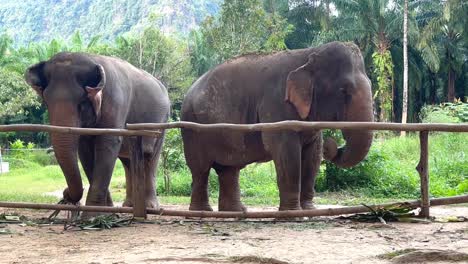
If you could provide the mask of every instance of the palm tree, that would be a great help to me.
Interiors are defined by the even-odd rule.
[[[435,16],[429,20],[427,24],[424,28],[419,42],[418,47],[421,51],[423,58],[432,72],[436,73],[442,70],[447,73],[447,100],[451,102],[455,99],[455,81],[457,74],[461,73],[463,64],[466,60],[467,49],[466,46],[466,25],[468,19],[466,15],[468,11],[468,2],[461,0],[448,0],[442,3],[432,3],[437,12]],[[444,61],[442,68],[441,61]]]
[[[358,1],[340,0],[333,0],[339,14],[336,25],[337,30],[336,37],[342,40],[351,40],[358,44],[363,52],[366,59],[372,57],[375,78],[378,84],[375,92],[375,96],[378,100],[380,108],[380,121],[387,121],[393,118],[394,79],[393,70],[394,65],[390,51],[395,42],[401,39],[401,30],[403,26],[403,20],[400,1],[380,0],[362,0]],[[410,19],[408,22],[408,33],[410,38],[414,38],[417,33],[417,26],[414,20]]]
[[[404,74],[403,83],[403,92],[402,115],[402,122],[404,125],[407,121],[408,99],[408,61],[407,38],[407,34],[408,28],[407,24],[408,16],[408,0],[404,0],[404,14],[403,37],[403,56],[404,71],[403,76]],[[401,131],[401,136],[405,136],[406,135],[406,131]]]

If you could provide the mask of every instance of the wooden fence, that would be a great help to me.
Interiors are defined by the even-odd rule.
[[[434,199],[429,200],[429,173],[428,154],[429,150],[428,143],[429,131],[450,132],[468,132],[468,124],[407,124],[363,122],[318,122],[284,121],[275,123],[243,124],[200,124],[188,122],[179,122],[155,124],[128,124],[126,129],[111,129],[79,128],[24,124],[18,125],[0,125],[0,132],[20,131],[65,133],[81,135],[107,135],[126,136],[132,138],[132,171],[137,175],[133,189],[133,197],[135,201],[133,208],[123,207],[82,206],[55,204],[41,204],[0,202],[0,207],[11,208],[22,208],[60,210],[123,213],[132,213],[136,217],[146,218],[148,214],[171,216],[223,218],[269,218],[327,216],[368,212],[369,208],[361,206],[293,211],[261,212],[222,212],[159,210],[145,208],[144,185],[146,176],[144,172],[143,165],[142,136],[159,137],[163,129],[185,128],[200,131],[226,129],[245,132],[260,131],[279,131],[286,130],[299,131],[329,129],[370,130],[415,131],[419,131],[420,145],[420,160],[416,168],[420,176],[421,184],[421,200],[405,202],[413,208],[421,208],[420,217],[430,217],[429,207],[433,206],[460,203],[468,203],[468,195]],[[387,205],[373,205],[372,209]]]

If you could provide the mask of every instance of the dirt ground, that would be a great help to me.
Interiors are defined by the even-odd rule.
[[[468,245],[468,222],[390,223],[386,225],[378,223],[358,223],[340,219],[322,217],[300,222],[260,222],[256,221],[244,222],[200,221],[193,219],[151,217],[148,223],[135,223],[130,226],[99,231],[65,230],[62,225],[24,226],[16,224],[0,224],[0,230],[8,230],[12,234],[0,234],[0,263],[179,263],[191,264],[212,263],[270,263],[275,264],[322,263],[448,263],[452,260],[458,263],[468,263]],[[442,220],[449,216],[461,216],[468,217],[468,204],[461,206],[431,208],[431,214]],[[0,209],[0,213],[7,212],[16,212],[33,218],[46,217],[51,213],[28,210],[12,210]],[[249,208],[249,210],[274,210],[274,208]],[[187,209],[182,206],[171,206],[166,208]]]

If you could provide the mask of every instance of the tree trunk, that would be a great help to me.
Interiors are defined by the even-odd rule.
[[[454,70],[449,67],[448,74],[448,81],[447,98],[448,102],[453,102],[455,98],[455,74]]]
[[[403,89],[402,112],[402,118],[401,122],[404,124],[407,123],[408,100],[408,60],[407,41],[408,25],[407,27],[408,17],[408,0],[404,0],[404,9],[403,42],[403,57],[404,63],[403,61],[404,66],[403,81]],[[405,136],[406,135],[406,131],[401,131],[401,136]]]

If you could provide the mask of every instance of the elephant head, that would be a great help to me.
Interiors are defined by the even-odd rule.
[[[307,63],[288,74],[285,100],[291,103],[295,108],[301,119],[319,121],[352,121],[373,122],[373,106],[370,80],[366,75],[362,56],[358,47],[352,43],[332,42],[311,50]],[[342,130],[343,136],[346,141],[346,145],[338,149],[336,142],[332,139],[326,139],[324,145],[324,158],[341,167],[352,167],[364,159],[370,148],[373,136],[371,131],[359,130]]]
[[[48,61],[43,61],[28,68],[25,74],[26,81],[41,97],[48,109],[50,121],[52,125],[72,127],[88,127],[93,126],[98,122],[101,115],[101,110],[103,91],[106,86],[106,73],[104,67],[83,54],[69,53],[59,53]],[[83,187],[78,166],[77,152],[79,135],[51,133],[51,140],[57,160],[66,178],[68,187],[64,192],[64,198],[68,201],[75,203],[81,199],[83,194]]]

